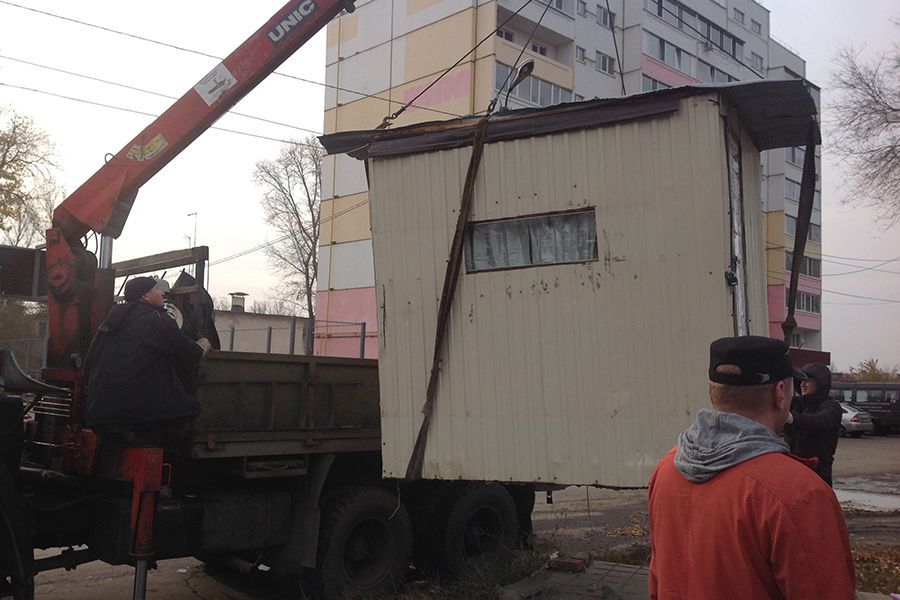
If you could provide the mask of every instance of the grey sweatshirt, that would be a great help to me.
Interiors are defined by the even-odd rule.
[[[701,409],[698,413],[695,421],[689,428],[679,435],[674,463],[679,472],[688,480],[697,483],[708,481],[721,471],[761,455],[775,452],[786,453],[790,451],[788,445],[768,427],[751,419],[739,415],[706,409]]]

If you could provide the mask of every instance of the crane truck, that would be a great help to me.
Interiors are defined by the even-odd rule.
[[[20,264],[34,264],[47,298],[49,322],[47,365],[39,380],[25,374],[9,351],[0,356],[0,593],[21,600],[33,598],[35,575],[49,569],[74,567],[92,560],[135,565],[134,599],[145,598],[148,567],[158,559],[189,556],[234,562],[252,568],[261,564],[293,574],[309,573],[310,589],[323,598],[388,589],[404,576],[414,551],[417,564],[453,574],[475,559],[505,553],[529,524],[534,492],[529,486],[437,481],[401,482],[382,479],[378,372],[376,360],[212,352],[197,372],[195,391],[202,408],[187,449],[174,456],[159,448],[104,440],[84,424],[86,387],[82,365],[93,335],[114,302],[115,277],[195,263],[197,279],[172,288],[172,300],[185,316],[185,330],[198,336],[215,332],[203,308],[202,269],[208,248],[170,252],[113,266],[110,245],[121,233],[139,188],[339,13],[355,9],[352,0],[291,0],[55,209],[45,248],[30,258],[17,255]],[[85,248],[84,237],[91,231],[101,237],[99,257]]]

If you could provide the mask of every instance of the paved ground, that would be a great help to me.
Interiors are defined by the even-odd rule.
[[[554,504],[548,506],[540,496],[535,511],[535,524],[542,549],[569,552],[595,552],[628,547],[646,540],[646,492],[571,488],[554,494]],[[254,581],[232,573],[208,572],[201,563],[193,559],[160,561],[158,571],[150,572],[148,597],[152,600],[277,600],[284,598],[300,599],[299,593],[286,591],[284,583],[267,578]],[[847,486],[849,492],[881,494],[888,497],[900,497],[900,435],[885,437],[866,437],[859,439],[842,439],[839,444],[834,472],[839,486]],[[81,566],[75,572],[55,571],[38,574],[36,594],[37,600],[113,600],[130,598],[133,570],[127,567],[112,567],[97,562]],[[620,566],[614,567],[595,561],[584,575],[553,574],[548,576],[558,588],[557,595],[543,594],[542,600],[569,598],[591,598],[633,600],[646,598],[646,572],[637,567]],[[847,514],[852,540],[856,543],[878,540],[895,545],[900,538],[900,512],[891,515],[851,510]]]

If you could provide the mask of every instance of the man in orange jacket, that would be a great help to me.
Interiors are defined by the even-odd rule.
[[[701,409],[694,423],[680,435],[676,447],[660,460],[650,484],[649,497],[652,553],[649,588],[651,598],[701,600],[722,598],[848,600],[854,599],[854,572],[845,520],[832,490],[812,470],[813,462],[790,455],[787,444],[777,435],[787,421],[793,392],[792,377],[806,378],[789,362],[787,345],[775,339],[754,336],[718,339],[710,346],[709,393],[713,410]]]

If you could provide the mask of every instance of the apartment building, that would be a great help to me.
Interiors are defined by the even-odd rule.
[[[525,0],[360,0],[354,13],[341,16],[327,27],[326,92],[324,127],[325,133],[373,128],[412,99],[416,102],[393,121],[396,126],[482,112],[499,92],[500,103],[511,108],[533,107],[600,97],[620,96],[698,83],[718,83],[761,78],[804,77],[806,64],[796,53],[769,36],[770,10],[753,0],[550,0],[550,6],[536,0],[525,4]],[[366,178],[362,163],[344,155],[325,159],[316,317],[328,322],[366,322],[366,357],[377,357],[377,312]],[[786,298],[798,204],[803,148],[765,152],[761,165],[768,276],[769,332],[774,337],[781,337],[780,324],[786,313]],[[818,188],[800,284],[792,346],[821,350],[821,203]],[[360,344],[357,335],[334,335],[317,331],[316,353],[358,357]],[[525,58],[535,59],[534,72],[509,94],[505,86],[513,67]],[[483,40],[487,40],[426,91],[431,82]]]

